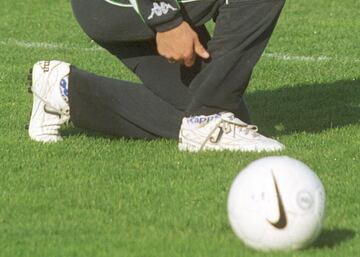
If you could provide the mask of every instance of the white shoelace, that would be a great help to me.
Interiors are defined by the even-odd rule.
[[[224,133],[228,134],[232,132],[233,132],[233,137],[235,137],[236,130],[245,131],[243,132],[247,135],[251,135],[254,137],[260,136],[257,132],[258,130],[257,126],[247,124],[236,118],[232,120],[225,119],[221,118],[220,120],[212,130],[201,145],[200,150],[204,150],[203,149],[208,141],[209,141],[214,144],[219,142],[221,138]]]

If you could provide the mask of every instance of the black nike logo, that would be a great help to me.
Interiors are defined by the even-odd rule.
[[[271,225],[278,229],[284,229],[287,225],[287,219],[283,203],[281,195],[279,191],[279,189],[273,172],[272,170],[272,175],[275,187],[278,203],[279,214],[279,218],[278,221],[274,222],[268,221]]]

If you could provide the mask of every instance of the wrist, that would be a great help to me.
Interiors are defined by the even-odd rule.
[[[183,18],[180,16],[165,23],[154,26],[154,28],[156,31],[157,32],[163,32],[168,31],[177,27],[183,22]]]

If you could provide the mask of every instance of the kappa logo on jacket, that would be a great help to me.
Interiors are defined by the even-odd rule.
[[[148,21],[149,20],[153,19],[154,15],[158,16],[159,17],[163,15],[166,15],[170,10],[173,11],[177,11],[178,9],[172,6],[168,3],[162,2],[158,3],[154,2],[153,4],[153,8],[152,8],[150,16],[148,17]]]

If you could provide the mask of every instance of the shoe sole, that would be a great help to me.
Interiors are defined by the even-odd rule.
[[[28,89],[28,93],[32,94],[33,93],[32,90],[32,80],[33,68],[30,68],[27,76],[27,80],[28,84],[27,82]]]
[[[33,68],[30,68],[28,72],[27,79],[27,85],[26,83],[28,93],[30,94],[34,93],[32,91],[32,76]],[[28,130],[30,126],[29,122],[27,125],[26,123],[24,127],[27,131]],[[29,120],[31,119],[31,115],[32,111],[30,111],[29,117],[28,121]]]
[[[30,122],[24,127],[28,129],[28,133],[31,139],[38,142],[47,143],[61,141],[61,138],[56,138],[49,140],[42,140],[41,137],[37,137],[31,134],[31,126],[33,119],[38,115],[36,114],[40,111],[45,111],[46,113],[46,105],[34,94],[33,89],[34,84],[33,86],[34,77],[33,79],[35,68],[35,66],[39,64],[37,62],[31,69],[30,67],[27,77],[28,84],[27,82],[28,90],[27,88],[28,92],[29,93],[33,95],[33,102],[32,109],[30,115]]]
[[[200,148],[186,143],[179,143],[178,145],[178,149],[181,151],[194,152],[192,153],[196,152],[199,152],[200,149],[198,149]]]
[[[253,152],[257,153],[266,152],[276,152],[284,150],[285,146],[284,148],[279,148],[259,149],[253,148],[255,149],[240,149],[236,148],[232,149],[228,148],[219,148],[215,146],[211,146],[207,145],[202,149],[200,149],[200,146],[194,144],[190,141],[183,138],[180,140],[182,141],[178,143],[178,149],[181,151],[185,151],[195,153],[195,152],[206,151],[222,151],[241,152]]]
[[[35,117],[37,112],[41,109],[40,104],[41,106],[41,102],[39,98],[34,95],[32,87],[33,85],[33,73],[35,64],[32,68],[30,68],[27,76],[28,84],[27,82],[28,89],[27,89],[29,94],[32,94],[33,98],[33,102],[32,109],[30,113],[30,117],[29,119],[30,121],[28,125],[26,126],[28,130],[29,135],[32,140],[39,141],[36,137],[32,136],[31,131],[31,126],[30,126],[32,123],[33,117]]]
[[[192,140],[187,140],[186,138],[182,138],[181,140],[182,141],[178,143],[178,149],[181,151],[185,151],[195,153],[195,152],[206,151],[223,151],[228,149],[224,149],[218,148],[216,146],[212,146],[206,145],[202,150],[200,144],[194,144]]]

